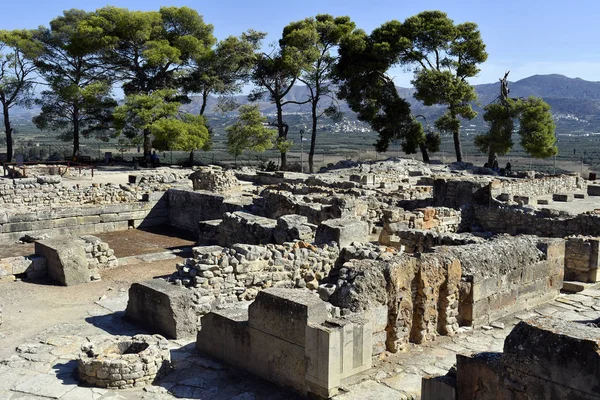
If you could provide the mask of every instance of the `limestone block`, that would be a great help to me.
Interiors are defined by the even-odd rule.
[[[161,279],[154,279],[148,281],[132,284],[129,290],[129,298],[126,310],[126,317],[138,323],[152,331],[173,339],[195,336],[198,330],[197,321],[197,316],[194,310],[191,291],[179,286],[167,282]]]
[[[600,185],[588,185],[587,188],[587,192],[588,196],[600,196]]]
[[[335,242],[339,244],[340,248],[349,246],[354,242],[360,242],[364,243],[369,241],[369,227],[367,222],[358,220],[341,218],[342,219],[333,219],[322,222],[317,229],[315,239],[315,243],[320,244]]]
[[[556,193],[558,194],[553,194],[552,199],[557,202],[572,202],[574,198],[574,195],[571,193],[561,193],[563,194]]]
[[[277,219],[277,224],[273,232],[276,243],[280,244],[297,240],[301,240],[307,242],[313,242],[314,238],[314,231],[316,230],[316,226],[308,223],[308,217],[295,214],[288,214],[290,215],[285,215]]]
[[[198,231],[198,244],[207,245],[213,245],[218,243],[219,226],[222,221],[221,219],[215,219],[217,220],[200,221]]]
[[[84,241],[78,239],[66,238],[62,239],[52,239],[37,241],[35,244],[35,254],[46,258],[47,272],[48,276],[62,285],[68,286],[91,282],[90,272],[84,248]]]
[[[372,356],[372,334],[370,321],[356,318],[352,320],[346,319],[331,319],[322,324],[309,323],[306,327],[306,343],[305,347],[306,365],[306,377],[307,391],[324,398],[329,398],[336,394],[342,379],[367,370],[371,368]]]
[[[596,327],[590,327],[585,324],[546,317],[541,317],[534,319],[520,322],[513,330],[505,340],[502,362],[505,366],[516,370],[515,375],[533,376],[542,379],[545,385],[551,382],[581,396],[576,398],[599,398],[598,389],[600,385],[600,363],[598,358],[600,338],[600,333]],[[575,398],[569,396],[560,398]]]
[[[254,215],[246,212],[236,211],[237,212],[223,214],[223,218],[219,228],[218,244],[222,246],[229,246],[236,243],[257,244],[264,244],[273,243],[273,231],[277,224],[276,220],[271,219]]]
[[[326,304],[315,294],[309,291],[294,289],[270,288],[259,292],[254,302],[249,306],[249,326],[303,347],[305,340],[305,327],[309,322],[316,323],[323,323],[329,316]]]
[[[306,394],[305,373],[305,357],[304,344],[300,346],[249,326],[248,321],[248,311],[243,309],[227,309],[212,312],[203,317],[203,327],[197,334],[196,349],[250,372],[258,376],[283,386],[288,387],[302,394]]]

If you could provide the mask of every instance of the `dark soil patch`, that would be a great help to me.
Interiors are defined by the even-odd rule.
[[[10,257],[25,256],[29,256],[34,254],[34,243],[22,243],[24,244],[16,243],[12,243],[5,245],[0,245],[0,259]]]
[[[118,231],[99,234],[95,235],[109,244],[110,248],[114,250],[117,258],[156,253],[192,246],[196,245],[196,238],[189,232],[168,226],[160,226],[151,228],[139,229],[130,229],[126,231]]]

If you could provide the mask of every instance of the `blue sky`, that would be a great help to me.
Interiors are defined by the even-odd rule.
[[[237,35],[250,28],[268,32],[267,43],[278,39],[284,26],[289,22],[322,13],[336,15],[349,15],[359,27],[369,32],[384,22],[393,19],[401,20],[425,10],[442,10],[457,22],[471,21],[478,24],[489,54],[488,61],[482,65],[480,75],[471,82],[478,84],[495,82],[507,70],[511,70],[510,79],[514,81],[531,75],[556,73],[593,81],[600,81],[600,31],[597,27],[600,20],[600,3],[596,0],[573,0],[569,2],[562,0],[419,0],[408,1],[396,0],[304,0],[300,1],[284,0],[224,0],[194,1],[116,0],[111,2],[92,0],[79,1],[67,0],[2,0],[1,7],[0,29],[31,28],[46,24],[54,17],[71,8],[82,8],[90,11],[107,5],[143,10],[155,10],[162,6],[186,6],[196,9],[204,17],[205,21],[214,25],[215,36],[220,39],[230,35]],[[401,86],[409,86],[411,75],[397,68],[393,73],[396,83]]]

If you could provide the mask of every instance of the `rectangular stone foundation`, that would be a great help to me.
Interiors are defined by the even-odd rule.
[[[329,319],[324,303],[314,293],[297,289],[266,289],[261,291],[249,309],[233,309],[214,311],[204,316],[202,329],[198,334],[196,344],[197,349],[280,385],[291,388],[305,396],[309,393],[326,398],[335,395],[342,379],[371,368],[372,334],[370,321],[359,319]]]

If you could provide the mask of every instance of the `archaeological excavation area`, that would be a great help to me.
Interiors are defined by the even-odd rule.
[[[343,400],[366,399],[600,399],[600,183],[580,176],[513,172],[509,177],[464,163],[441,165],[396,158],[377,162],[342,161],[313,174],[223,168],[216,166],[97,172],[93,179],[75,181],[39,172],[20,179],[0,178],[0,399],[249,399],[332,398]]]

